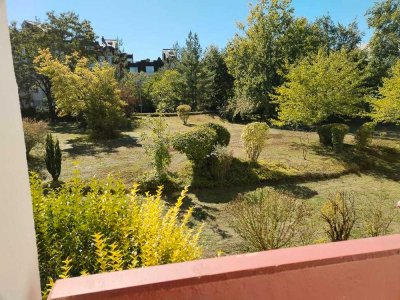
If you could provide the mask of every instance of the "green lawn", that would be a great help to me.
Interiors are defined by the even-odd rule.
[[[331,193],[344,190],[355,193],[358,199],[380,199],[383,194],[387,200],[394,203],[400,200],[400,156],[399,139],[396,133],[378,134],[372,146],[362,153],[354,147],[352,134],[346,137],[345,151],[339,155],[319,145],[317,133],[271,129],[267,145],[260,158],[260,164],[263,169],[261,178],[271,176],[271,180],[261,180],[245,187],[237,185],[204,189],[190,189],[188,205],[194,206],[194,217],[197,222],[204,222],[203,242],[205,246],[205,256],[215,256],[216,252],[236,253],[245,251],[239,238],[228,225],[226,206],[237,194],[253,190],[258,187],[269,186],[288,191],[300,198],[311,202],[316,208],[320,207],[323,200]],[[60,179],[65,180],[71,176],[74,169],[78,168],[84,177],[104,177],[111,172],[119,175],[129,185],[136,181],[152,168],[141,144],[140,136],[144,129],[137,125],[134,130],[122,133],[121,137],[112,141],[94,142],[74,124],[61,124],[50,128],[60,141],[60,145],[63,152],[63,167]],[[244,125],[228,123],[217,117],[205,115],[197,115],[189,117],[189,126],[183,126],[178,117],[167,117],[167,121],[171,134],[186,131],[205,122],[216,122],[224,125],[231,132],[231,141],[229,146],[234,156],[245,162],[246,157],[240,141],[240,136]],[[180,172],[186,168],[188,164],[186,157],[171,149],[172,159],[170,170],[179,176]],[[41,157],[44,151],[36,148],[29,162],[30,168],[41,172],[44,176],[48,176],[42,168],[43,162]],[[172,201],[178,192],[167,195],[167,201]],[[396,232],[399,228],[399,222],[392,227]],[[321,231],[321,225],[316,230]]]

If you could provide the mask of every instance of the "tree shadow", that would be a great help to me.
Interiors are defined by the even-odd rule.
[[[68,153],[71,157],[82,156],[97,156],[101,153],[105,153],[108,154],[117,152],[117,149],[123,147],[128,148],[141,147],[136,138],[125,134],[121,134],[120,136],[114,139],[110,140],[93,140],[86,136],[82,136],[66,140],[65,144],[70,145],[70,147],[62,151]]]
[[[45,177],[46,176],[45,169],[45,162],[43,157],[34,156],[32,155],[27,156],[28,170],[34,172],[38,173],[41,177]]]
[[[360,149],[352,145],[345,144],[342,152],[338,153],[334,152],[332,148],[326,147],[319,145],[313,145],[309,147],[317,154],[335,159],[343,163],[347,171],[352,172],[356,172],[361,174],[365,174],[377,177],[384,178],[396,181],[400,180],[400,151],[394,148],[381,145],[372,146]]]

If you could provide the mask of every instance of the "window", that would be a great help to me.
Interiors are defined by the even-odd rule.
[[[129,70],[130,73],[138,73],[138,67],[130,67]]]
[[[145,68],[145,72],[148,73],[154,73],[154,66],[146,66]]]

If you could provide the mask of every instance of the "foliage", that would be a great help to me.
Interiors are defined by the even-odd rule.
[[[256,191],[247,193],[238,197],[234,202],[230,204],[227,212],[230,216],[230,221],[233,228],[243,239],[247,245],[257,250],[263,250],[276,249],[293,245],[298,239],[306,218],[310,217],[310,210],[302,200],[299,200],[287,194],[268,189],[257,189]]]
[[[149,76],[143,72],[138,73],[128,73],[123,76],[119,83],[119,88],[121,91],[121,99],[126,103],[125,110],[128,115],[132,114],[139,105],[142,109],[143,101],[146,97],[145,90],[145,84]]]
[[[41,21],[37,19],[34,21],[24,21],[19,28],[16,23],[12,23],[9,28],[12,47],[14,66],[21,102],[30,103],[30,93],[39,89],[43,91],[47,99],[47,104],[51,120],[55,122],[56,114],[56,107],[51,92],[51,84],[49,78],[41,74],[36,70],[33,62],[40,50],[49,48],[54,57],[59,58],[77,52],[81,55],[90,58],[97,57],[94,48],[96,37],[92,27],[88,20],[80,20],[78,15],[73,12],[68,12],[57,15],[53,12],[46,12],[46,21]]]
[[[327,146],[333,146],[334,150],[338,152],[342,151],[343,147],[344,138],[347,133],[349,132],[349,128],[347,125],[338,123],[331,123],[333,124],[328,124],[319,126],[317,132],[319,136],[320,143]]]
[[[171,142],[170,137],[167,131],[168,126],[165,121],[161,114],[159,117],[151,118],[147,118],[145,122],[146,127],[150,130],[150,133],[146,132],[143,132],[141,137],[144,142],[144,147],[146,152],[151,158],[152,164],[154,168],[156,175],[160,180],[166,177],[168,167],[171,162],[171,157],[169,151],[170,146]]]
[[[268,124],[259,122],[255,122],[249,124],[245,126],[242,132],[241,138],[246,152],[249,159],[253,161],[256,161],[261,153],[261,152],[265,146],[269,129]]]
[[[121,181],[110,176],[104,180],[93,179],[85,182],[77,174],[57,190],[43,190],[43,183],[37,174],[31,174],[31,189],[38,249],[40,274],[42,285],[50,278],[56,278],[63,273],[64,260],[68,258],[71,262],[68,268],[68,276],[78,276],[82,273],[90,274],[113,270],[156,265],[198,259],[201,255],[201,248],[198,243],[201,228],[189,228],[188,223],[192,214],[192,209],[188,209],[181,217],[180,213],[187,190],[182,192],[175,205],[167,207],[161,198],[162,186],[158,189],[155,195],[147,193],[143,196],[139,195],[136,184],[129,194]]]
[[[177,135],[173,138],[172,143],[174,149],[182,153],[186,154],[187,158],[191,161],[196,165],[200,165],[211,153],[214,149],[218,138],[218,136],[215,130],[209,127],[202,126],[191,131]]]
[[[367,11],[367,20],[369,27],[373,29],[373,34],[369,42],[369,60],[368,71],[371,75],[371,86],[377,89],[382,83],[382,79],[388,76],[390,70],[395,64],[399,57],[400,39],[400,13],[400,2],[397,0],[384,0],[375,3],[373,7]]]
[[[376,125],[376,123],[372,122],[369,122],[365,123],[361,126],[360,127],[355,134],[355,140],[357,147],[362,148],[366,147],[372,143],[373,136]]]
[[[30,152],[35,146],[44,142],[46,136],[47,130],[47,126],[45,122],[41,121],[36,121],[32,119],[26,118],[23,120],[24,140],[25,138],[26,155],[28,156]]]
[[[230,133],[224,126],[214,123],[210,122],[202,125],[203,126],[211,128],[215,130],[217,134],[217,138],[216,143],[217,144],[224,147],[228,146],[230,141]]]
[[[210,156],[210,170],[212,177],[218,181],[219,182],[223,182],[226,178],[231,168],[233,159],[232,151],[230,151],[225,147],[221,145],[217,145],[214,149]]]
[[[372,111],[371,116],[375,122],[393,122],[399,124],[400,122],[400,59],[395,64],[391,70],[391,73],[389,77],[383,79],[383,84],[378,90],[379,94],[379,98],[371,98],[370,101],[372,105]]]
[[[179,105],[176,109],[177,113],[179,117],[182,121],[184,125],[187,125],[187,122],[189,118],[191,110],[191,107],[189,105],[181,104],[183,105]]]
[[[398,210],[392,202],[383,197],[378,197],[380,198],[367,201],[360,210],[361,227],[363,232],[365,236],[373,237],[390,234],[391,230],[391,225],[399,215]]]
[[[297,124],[312,125],[317,124],[331,117],[339,115],[346,116],[355,116],[360,112],[364,89],[363,84],[364,76],[361,72],[357,62],[356,63],[344,49],[337,52],[333,52],[329,55],[322,51],[315,55],[302,59],[297,63],[290,66],[285,83],[276,89],[276,95],[274,98],[279,107],[278,112],[279,120],[286,124],[299,125]]]
[[[53,181],[57,181],[60,175],[61,171],[61,161],[62,157],[61,150],[60,148],[58,139],[53,139],[53,137],[51,134],[47,134],[46,141],[46,150],[45,157],[46,167],[49,173],[51,174]]]
[[[355,200],[352,194],[347,193],[343,192],[338,192],[340,193],[333,194],[327,199],[324,205],[321,210],[321,217],[325,224],[326,232],[328,236],[332,242],[339,241],[348,240],[350,236],[355,223],[357,219],[357,215],[356,211]]]
[[[145,88],[147,92],[152,100],[158,112],[174,112],[178,102],[183,99],[183,85],[184,85],[182,76],[177,70],[173,69],[167,69],[167,70],[156,72],[158,73],[153,74],[145,84]]]
[[[89,127],[92,131],[92,136],[96,138],[103,138],[114,137],[118,128],[122,125],[124,120],[122,112],[122,108],[124,104],[120,97],[120,91],[115,77],[115,69],[107,64],[99,65],[89,68],[87,59],[76,54],[70,56],[66,56],[64,62],[54,58],[48,49],[40,51],[34,62],[39,73],[49,77],[52,84],[52,92],[56,100],[57,108],[59,114],[76,116],[83,115]],[[73,71],[70,67],[71,61],[76,61],[76,65]]]
[[[211,81],[204,93],[204,100],[203,106],[204,108],[216,111],[221,111],[227,104],[228,99],[233,96],[233,77],[229,73],[224,59],[225,57],[225,53],[219,50],[217,46],[211,45],[206,50],[202,61],[204,69],[205,74],[209,74]]]

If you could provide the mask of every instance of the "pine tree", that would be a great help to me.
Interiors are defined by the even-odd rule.
[[[48,134],[46,140],[46,152],[45,157],[46,167],[49,173],[51,174],[53,181],[57,181],[60,175],[61,171],[61,159],[62,157],[58,139],[54,140],[51,134]]]

